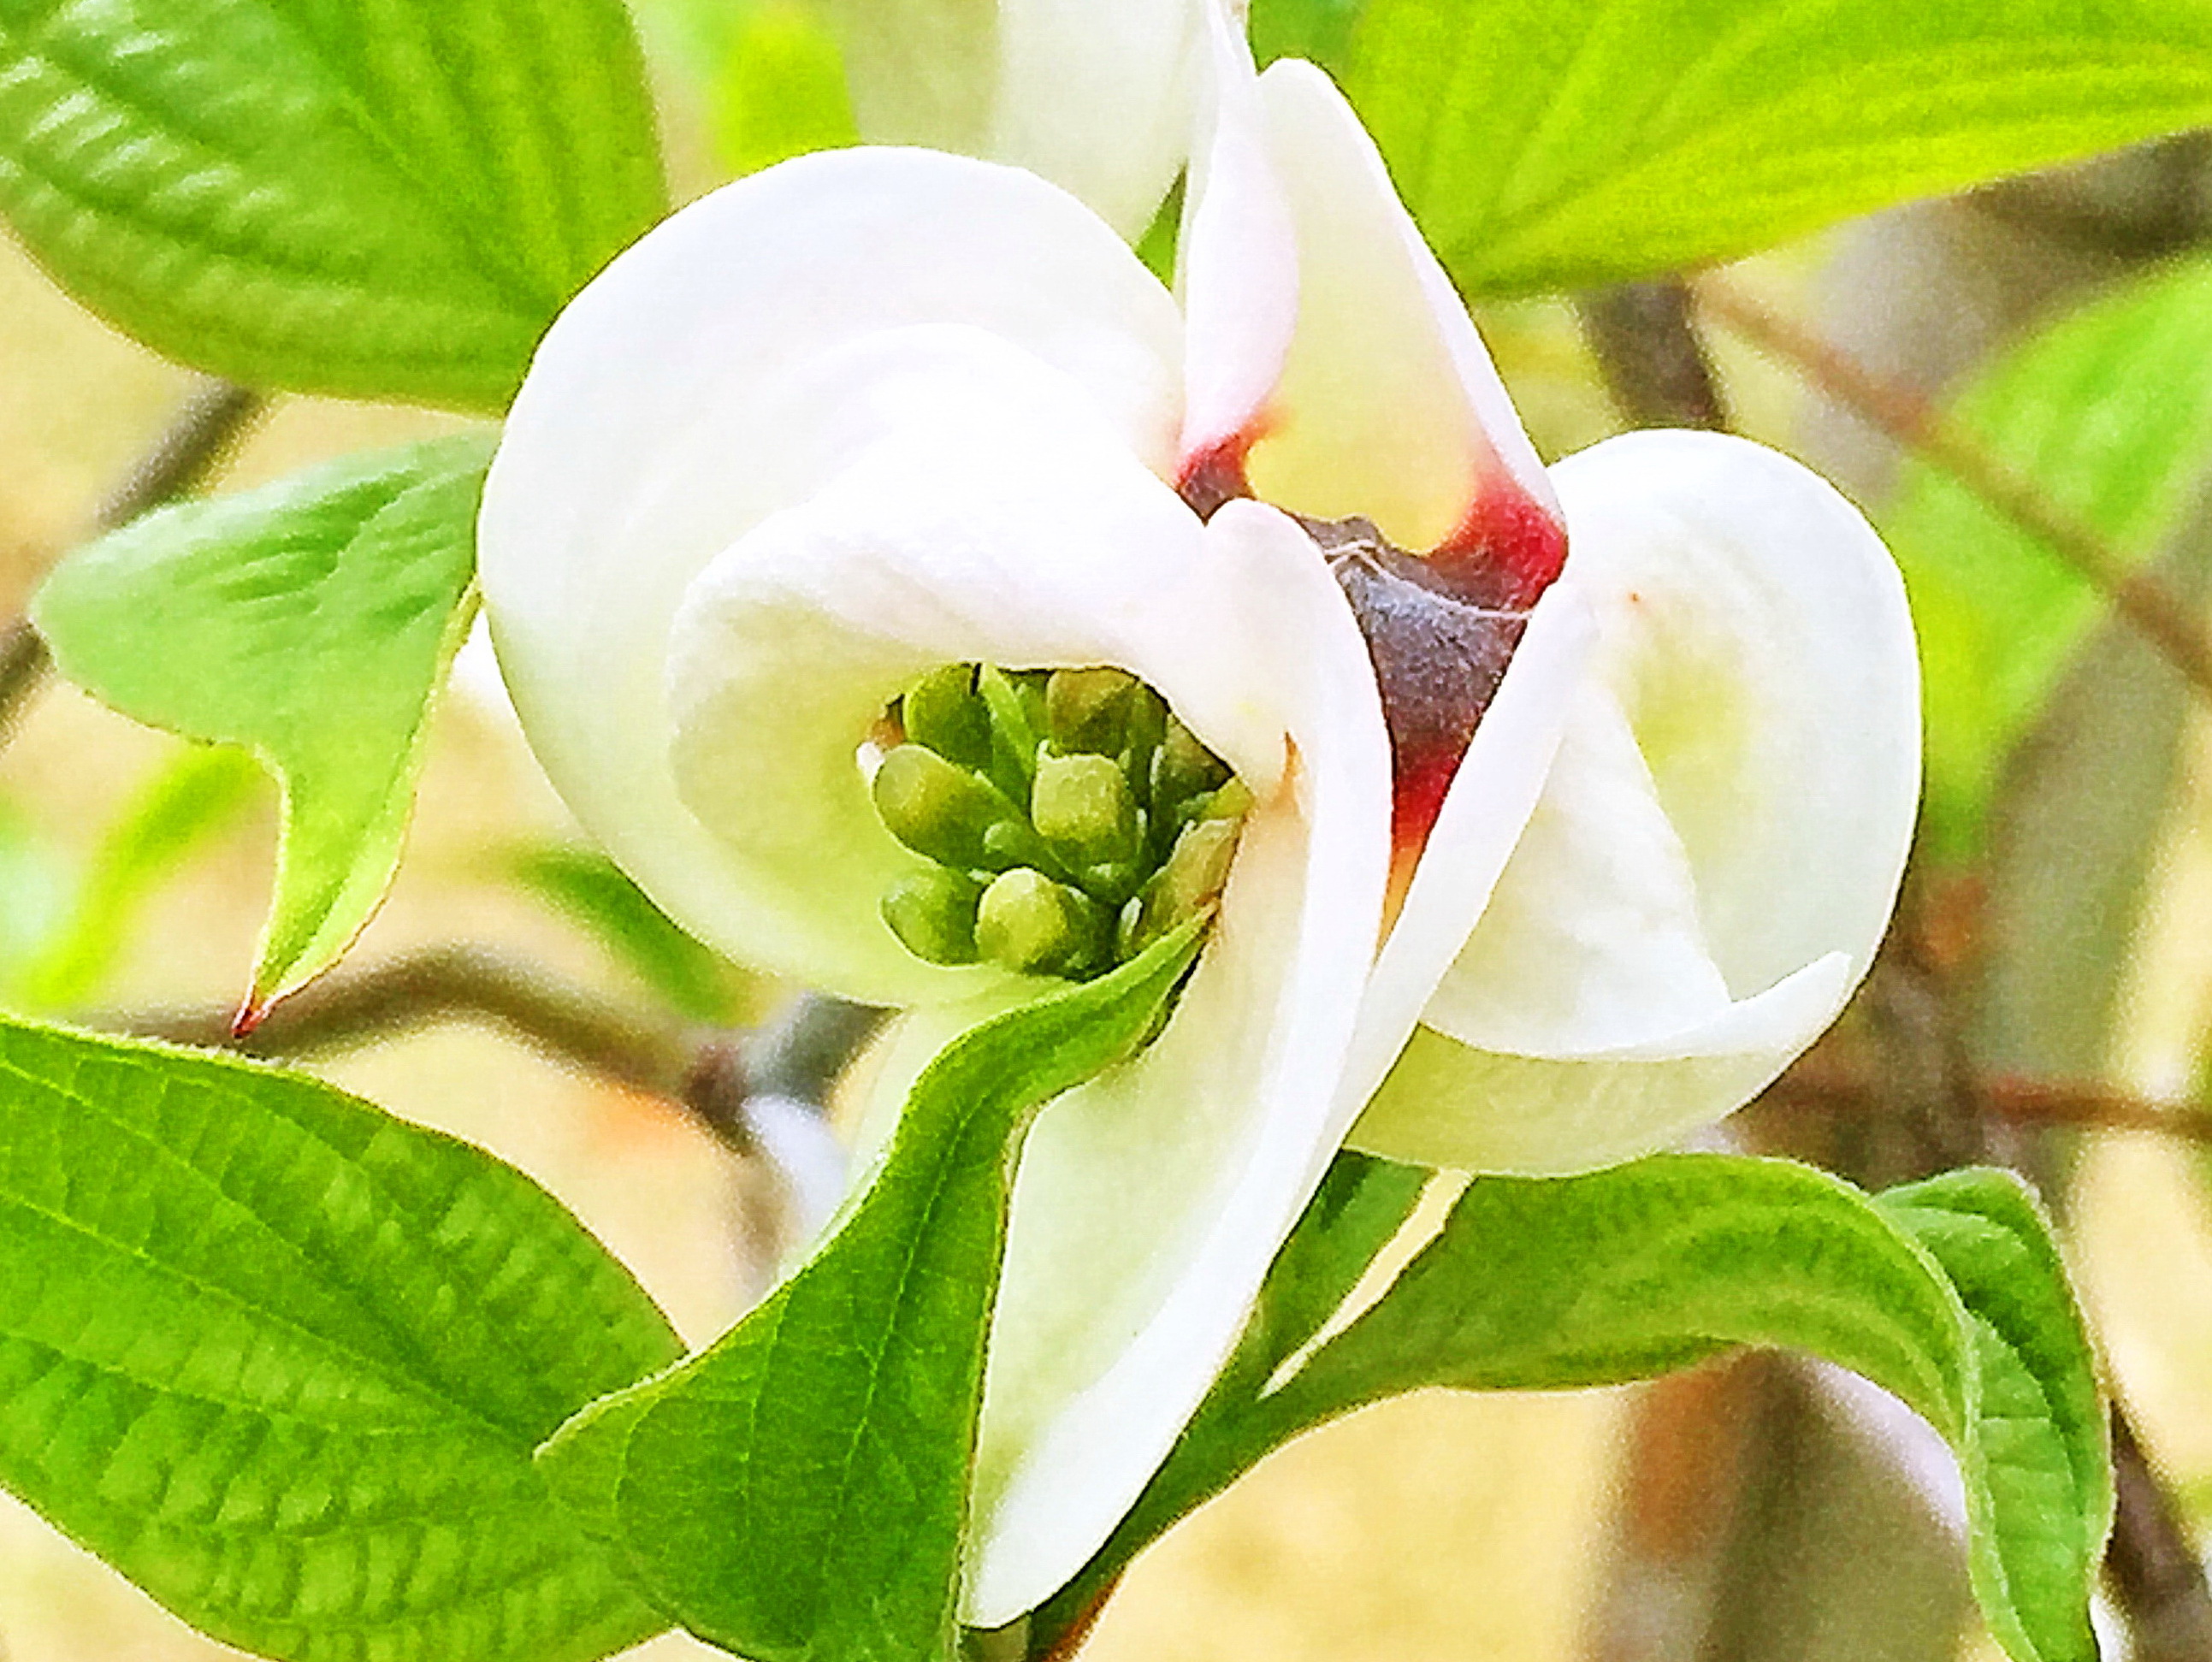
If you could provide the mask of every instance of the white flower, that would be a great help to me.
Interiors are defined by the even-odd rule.
[[[1018,165],[1071,191],[1129,239],[1145,230],[1186,160],[1201,9],[1198,0],[977,0],[918,5],[911,0],[827,0],[827,11],[842,44],[860,132],[871,143],[925,145]]]
[[[1213,18],[1214,76],[1186,225],[1180,307],[1092,212],[1029,173],[921,150],[862,149],[798,160],[690,207],[616,262],[554,326],[515,406],[484,500],[482,575],[502,663],[540,760],[583,823],[675,917],[728,953],[856,998],[910,1007],[910,1052],[1036,985],[1001,969],[923,963],[883,922],[880,897],[922,863],[878,819],[855,752],[902,689],[945,663],[1122,667],[1150,684],[1255,793],[1213,929],[1169,1026],[1140,1058],[1048,1107],[1024,1152],[989,1367],[969,1619],[996,1626],[1047,1598],[1098,1547],[1158,1464],[1223,1360],[1269,1262],[1339,1146],[1491,1170],[1567,1171],[1633,1156],[1730,1112],[1829,1023],[1867,966],[1892,904],[1917,797],[1917,697],[1911,632],[1894,567],[1856,513],[1795,463],[1743,441],[1699,434],[1630,435],[1543,471],[1472,327],[1347,106],[1311,66],[1287,62],[1255,78],[1240,40]],[[1477,661],[1511,657],[1493,698]]]

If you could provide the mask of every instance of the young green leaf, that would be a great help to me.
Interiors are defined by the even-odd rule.
[[[0,212],[64,286],[118,326],[178,359],[255,386],[497,409],[512,395],[541,332],[568,298],[663,210],[654,120],[629,22],[619,0],[0,0]]]
[[[2212,121],[2212,14],[2194,0],[1816,0],[1796,5],[1747,6],[1739,0],[1608,0],[1570,6],[1543,0],[1370,0],[1352,36],[1347,84],[1417,218],[1462,287],[1490,295],[1518,294],[1638,277],[1761,248],[1851,215]]]
[[[1066,1629],[1141,1546],[1285,1440],[1364,1404],[1427,1386],[1495,1391],[1575,1388],[1644,1379],[1744,1344],[1802,1349],[1863,1373],[1918,1410],[1959,1452],[1974,1525],[1973,1580],[1993,1633],[2016,1662],[2094,1662],[2087,1610],[2112,1507],[2104,1414],[2086,1333],[2044,1221],[2012,1178],[1990,1171],[1963,1172],[1874,1199],[1826,1175],[1783,1161],[1668,1154],[1576,1179],[1479,1178],[1389,1293],[1277,1387],[1233,1405],[1211,1403],[1115,1538],[1037,1625],[1044,1636]]]
[[[2202,369],[2212,355],[2212,265],[2198,261],[2142,282],[2065,318],[1998,359],[1958,396],[1949,414],[1992,454],[2126,554],[2149,554],[2178,526],[2212,443],[2212,380]],[[1881,526],[1905,573],[1921,639],[1928,724],[1926,834],[1936,855],[1963,861],[1981,853],[1988,807],[2006,762],[2106,607],[2097,591],[2056,554],[1931,466],[1909,463]]]
[[[531,1457],[534,1446],[580,1406],[668,1363],[681,1347],[629,1275],[549,1195],[479,1150],[404,1123],[316,1081],[234,1061],[9,1023],[0,1025],[0,1482],[185,1620],[231,1645],[288,1662],[589,1662],[661,1627],[549,1496]]]
[[[64,673],[128,715],[195,740],[246,745],[281,778],[285,799],[276,891],[253,986],[255,1008],[295,989],[335,960],[374,911],[396,866],[411,803],[430,703],[473,612],[474,517],[490,446],[469,436],[351,458],[249,493],[161,510],[70,557],[40,591],[33,614]]]
[[[1191,924],[1108,977],[1048,996],[981,1025],[949,1045],[916,1081],[882,1166],[866,1193],[812,1258],[732,1331],[675,1370],[595,1406],[562,1431],[541,1456],[560,1492],[593,1531],[624,1554],[647,1596],[702,1637],[760,1662],[949,1662],[956,1638],[961,1546],[988,1334],[1019,1144],[1039,1105],[1125,1056],[1148,1032],[1197,950]]]

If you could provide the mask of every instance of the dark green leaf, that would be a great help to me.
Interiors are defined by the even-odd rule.
[[[568,297],[662,211],[654,122],[629,21],[616,0],[0,0],[0,211],[65,287],[125,330],[180,360],[255,386],[497,409],[512,394],[540,333]]]
[[[1354,31],[1346,82],[1413,211],[1458,281],[1472,292],[1515,294],[1620,281],[1744,253],[1882,205],[2023,171],[2212,121],[2212,12],[2191,0],[1826,0],[1763,7],[1734,0],[1370,0]]]
[[[1111,975],[998,1016],[953,1042],[917,1080],[880,1171],[837,1232],[793,1276],[720,1341],[678,1369],[594,1407],[544,1451],[558,1490],[600,1536],[619,1544],[649,1598],[702,1637],[761,1662],[918,1662],[949,1658],[955,1641],[961,1546],[988,1338],[1018,1150],[1036,1107],[1124,1056],[1147,1034],[1197,949],[1188,926]]]
[[[2087,1608],[2112,1507],[2103,1413],[2087,1339],[2043,1220],[2012,1178],[1988,1171],[1961,1172],[1872,1200],[1840,1181],[1789,1162],[1673,1154],[1571,1180],[1479,1179],[1387,1294],[1270,1393],[1208,1406],[1115,1539],[1048,1614],[1045,1632],[1060,1627],[1151,1538],[1290,1437],[1370,1402],[1436,1385],[1476,1390],[1562,1389],[1642,1379],[1743,1344],[1802,1350],[1861,1373],[1920,1411],[1959,1451],[1974,1525],[1973,1579],[1992,1630],[2016,1662],[2094,1662]]]
[[[508,868],[523,886],[591,933],[618,962],[683,1015],[704,1023],[730,1026],[744,1019],[755,991],[754,979],[684,932],[605,856],[590,849],[556,844],[517,850]]]
[[[1348,1150],[1340,1153],[1269,1270],[1240,1349],[1260,1368],[1256,1382],[1263,1385],[1273,1370],[1317,1335],[1344,1303],[1385,1246],[1407,1221],[1433,1172]]]
[[[2212,265],[2196,262],[2131,287],[2067,318],[2002,356],[1956,399],[1950,413],[1986,450],[2124,554],[2146,557],[2176,529],[2212,444],[2212,379],[2202,368],[2212,356]],[[1929,738],[1926,834],[1936,855],[1958,861],[1981,851],[1990,801],[2008,758],[2106,608],[2096,591],[2058,556],[1932,466],[1910,464],[1881,526],[1904,569],[1922,642]]]
[[[648,1635],[659,1624],[549,1497],[531,1458],[535,1445],[581,1405],[670,1362],[680,1349],[666,1323],[623,1270],[549,1195],[477,1149],[404,1123],[320,1083],[234,1061],[0,1023],[0,1482],[185,1619],[230,1644],[289,1662],[584,1662]]]
[[[473,612],[474,520],[489,445],[471,436],[347,459],[252,492],[160,511],[70,557],[46,583],[33,612],[64,673],[130,716],[196,740],[246,745],[280,777],[286,794],[276,886],[253,989],[260,1006],[295,989],[332,963],[369,917],[396,868],[419,770],[429,704]]]

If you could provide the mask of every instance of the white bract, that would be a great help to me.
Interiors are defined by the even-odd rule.
[[[483,503],[482,576],[504,670],[539,758],[580,819],[665,909],[726,953],[854,998],[908,1007],[908,1053],[1036,987],[1002,970],[925,964],[884,926],[878,899],[921,863],[878,820],[855,753],[901,689],[943,664],[1122,667],[1151,685],[1256,795],[1204,953],[1164,1032],[1139,1057],[1044,1111],[1019,1166],[1005,1287],[991,1344],[968,1618],[995,1626],[1047,1598],[1099,1546],[1162,1458],[1224,1359],[1270,1260],[1340,1145],[1474,1170],[1562,1172],[1633,1157],[1720,1118],[1759,1089],[1832,1020],[1867,966],[1892,905],[1917,794],[1917,693],[1911,630],[1895,569],[1860,516],[1814,477],[1771,451],[1707,434],[1633,434],[1542,469],[1470,324],[1350,110],[1320,72],[1290,62],[1261,76],[1218,18],[1176,302],[1097,215],[1031,173],[925,150],[861,149],[791,161],[690,206],[614,263],[555,326],[515,405]],[[1496,688],[1432,642],[1440,618],[1510,665]]]
[[[1127,237],[1143,232],[1164,198],[1188,152],[1200,6],[1199,0],[823,0],[843,52],[860,131],[872,143],[924,145],[1018,165],[1073,192]]]

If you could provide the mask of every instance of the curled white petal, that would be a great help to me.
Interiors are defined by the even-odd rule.
[[[1136,1498],[1224,1362],[1274,1253],[1319,1181],[1358,1106],[1340,1088],[1363,986],[1379,929],[1389,857],[1388,755],[1379,701],[1356,628],[1310,541],[1287,519],[1255,503],[1231,503],[1207,527],[1206,569],[1277,673],[1295,758],[1282,783],[1249,819],[1213,934],[1166,1031],[1137,1061],[1052,1105],[1037,1123],[1019,1171],[1005,1287],[992,1341],[976,1513],[981,1545],[970,1591],[970,1621],[995,1626],[1034,1606],[1082,1567]]]
[[[1572,587],[1557,586],[1539,602],[1499,689],[1463,757],[1367,985],[1358,1031],[1342,1087],[1355,1107],[1364,1104],[1388,1075],[1440,981],[1450,969],[1487,906],[1553,770],[1576,688],[1583,682],[1596,640],[1589,607]]]
[[[1003,0],[992,3],[915,4],[912,0],[829,0],[862,137],[874,143],[923,145],[1020,166],[1075,193],[1127,238],[1141,234],[1164,198],[1187,154],[1194,84],[1193,48],[1200,0]]]
[[[1000,0],[997,90],[988,155],[1028,168],[1074,192],[1127,238],[1145,231],[1188,156],[1195,85],[1200,0],[1119,0],[1103,7],[1094,0]]]
[[[1298,248],[1286,192],[1267,145],[1264,107],[1249,45],[1218,0],[1206,0],[1204,26],[1204,91],[1179,251],[1178,286],[1186,316],[1186,407],[1179,450],[1185,470],[1224,454],[1237,462],[1261,429],[1297,326],[1299,301]]]
[[[1462,529],[1484,493],[1510,490],[1547,510],[1555,504],[1542,467],[1464,307],[1397,195],[1379,153],[1339,90],[1312,64],[1291,59],[1270,66],[1257,86],[1267,148],[1295,227],[1297,323],[1249,460],[1250,479],[1260,497],[1319,518],[1370,517],[1401,547],[1433,548]]]
[[[1895,898],[1917,801],[1918,687],[1910,621],[1894,565],[1861,517],[1826,485],[1789,460],[1743,441],[1697,434],[1640,434],[1599,446],[1553,470],[1572,539],[1566,579],[1599,617],[1598,673],[1582,691],[1550,781],[1483,917],[1428,1007],[1419,1034],[1354,1133],[1362,1147],[1440,1165],[1539,1172],[1585,1168],[1637,1155],[1723,1116],[1765,1086],[1832,1020],[1871,961]]]
[[[488,483],[480,527],[481,575],[502,670],[542,764],[581,823],[665,910],[720,949],[874,1001],[903,1001],[928,989],[884,955],[845,952],[854,936],[815,940],[796,919],[764,910],[720,839],[683,803],[672,768],[666,665],[670,627],[684,594],[707,564],[774,514],[805,502],[890,429],[936,419],[927,375],[872,380],[867,342],[900,329],[964,329],[1029,354],[1080,389],[1085,412],[1155,472],[1170,471],[1180,416],[1181,324],[1171,299],[1107,228],[1071,197],[1023,172],[926,151],[858,150],[806,157],[739,182],[683,210],[620,258],[569,307],[549,333],[515,405]]]

